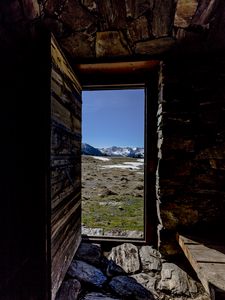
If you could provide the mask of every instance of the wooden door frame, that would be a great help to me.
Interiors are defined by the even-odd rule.
[[[124,89],[134,89],[143,88],[145,91],[145,130],[144,137],[145,160],[144,183],[144,237],[143,239],[111,237],[97,237],[90,236],[86,237],[82,237],[84,241],[103,243],[106,247],[110,244],[115,245],[124,242],[131,242],[135,244],[150,244],[156,247],[158,243],[157,236],[157,230],[158,222],[156,206],[156,174],[158,157],[157,156],[157,122],[158,100],[158,77],[159,67],[158,61],[154,62],[151,61],[145,64],[139,62],[135,65],[136,69],[131,73],[130,63],[119,64],[120,68],[114,63],[103,64],[103,68],[101,70],[101,64],[91,65],[90,69],[83,67],[78,67],[80,74],[77,74],[83,79],[81,82],[83,91],[91,90]],[[121,72],[127,76],[124,76],[127,79],[122,81],[121,76],[118,72]],[[100,77],[96,77],[96,69],[99,76]],[[143,70],[143,65],[148,66]],[[141,77],[139,71],[143,71]],[[83,69],[85,72],[81,73]]]

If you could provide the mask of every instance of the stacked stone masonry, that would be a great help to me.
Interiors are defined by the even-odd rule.
[[[210,300],[200,283],[194,279],[175,263],[166,261],[158,251],[150,246],[138,246],[128,243],[122,244],[113,248],[108,252],[103,252],[98,244],[82,243],[76,254],[68,271],[65,279],[57,295],[56,300],[101,300],[127,300],[152,300],[156,299],[167,300],[188,300],[192,299],[205,300]]]
[[[171,64],[166,62],[162,67],[162,72],[160,76],[159,91],[158,132],[158,150],[157,191],[159,218],[162,226],[167,232],[167,237],[169,238],[168,232],[174,232],[191,228],[205,227],[215,235],[218,229],[224,225],[225,205],[225,188],[224,184],[225,172],[225,90],[224,80],[225,76],[225,62],[224,57],[212,58],[206,56],[194,61],[188,60]]]
[[[96,59],[115,58],[124,58],[129,57],[133,59],[141,57],[161,55],[175,47],[182,51],[197,52],[206,51],[206,49],[221,49],[225,46],[224,29],[225,17],[224,1],[186,0],[120,0],[111,1],[107,0],[18,0],[12,0],[9,5],[4,1],[0,2],[1,20],[0,38],[5,40],[5,35],[22,33],[31,31],[35,24],[42,23],[48,30],[52,31],[69,57],[76,62]]]

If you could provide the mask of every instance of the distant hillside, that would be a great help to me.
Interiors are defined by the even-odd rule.
[[[84,143],[82,143],[82,154],[85,155],[99,156],[103,156],[104,155],[99,149],[95,148],[88,144]]]
[[[82,154],[86,155],[99,156],[111,156],[124,157],[128,157],[143,158],[144,156],[144,148],[140,147],[119,147],[115,146],[106,148],[100,148],[100,149],[92,147],[91,145],[87,144],[82,144]]]

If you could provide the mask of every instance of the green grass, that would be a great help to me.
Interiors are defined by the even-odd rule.
[[[103,198],[101,197],[96,197],[91,200],[84,201],[82,205],[82,222],[86,227],[95,228],[101,228],[105,230],[119,229],[124,230],[134,230],[143,231],[144,224],[144,217],[143,198],[139,197],[125,196],[107,196]],[[109,204],[111,202],[115,203],[116,202],[120,204],[115,206]],[[99,203],[106,203],[106,205],[102,205]]]

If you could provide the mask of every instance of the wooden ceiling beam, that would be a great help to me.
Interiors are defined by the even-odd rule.
[[[144,61],[140,61],[120,62],[105,63],[87,64],[77,64],[76,63],[75,68],[82,76],[89,75],[108,75],[123,74],[138,73],[141,71],[146,72],[155,70],[158,66],[160,62],[159,60],[152,60],[146,61],[148,60]]]

